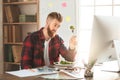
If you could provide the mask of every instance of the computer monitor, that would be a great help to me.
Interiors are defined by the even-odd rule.
[[[120,40],[120,17],[108,16],[95,16],[94,19],[91,38],[90,50],[88,64],[93,65],[96,60],[98,62],[96,63],[101,63],[105,61],[117,59],[115,52],[115,49],[113,44],[113,40]]]

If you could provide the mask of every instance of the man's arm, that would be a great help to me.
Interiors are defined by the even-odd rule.
[[[33,50],[32,47],[33,49],[32,45],[33,46],[31,42],[30,36],[27,36],[23,43],[23,47],[21,55],[21,69],[25,69],[32,68],[32,54],[33,56],[32,52],[33,54]]]
[[[77,46],[76,36],[72,36],[69,42],[69,49],[67,49],[63,43],[65,42],[60,38],[59,40],[60,42],[60,46],[59,51],[63,58],[64,56],[65,60],[74,62],[73,61],[75,60],[76,52],[76,44]]]
[[[75,49],[69,49],[71,48],[67,49],[64,45],[63,43],[60,47],[60,51],[59,49],[61,55],[63,55],[61,56],[65,58],[65,60],[69,61],[73,61],[71,62],[75,61],[76,51]]]

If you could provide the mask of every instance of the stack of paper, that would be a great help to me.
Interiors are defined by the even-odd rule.
[[[62,72],[69,76],[76,78],[84,78],[84,75],[85,71],[86,70],[82,69],[79,71],[73,71],[71,72],[64,70],[59,71]]]
[[[56,71],[40,71],[37,69],[30,69],[32,70],[28,69],[27,70],[23,70],[15,71],[6,72],[6,73],[20,77],[26,77],[39,75],[46,74],[54,74],[58,72]]]

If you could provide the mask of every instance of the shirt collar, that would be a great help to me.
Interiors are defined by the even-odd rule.
[[[44,37],[43,31],[44,27],[42,27],[39,31],[38,33],[40,41],[41,40],[45,40],[45,35]],[[50,38],[50,41],[56,37],[57,35],[57,34],[52,38]]]

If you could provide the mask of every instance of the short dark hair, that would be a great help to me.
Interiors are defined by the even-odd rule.
[[[62,22],[63,18],[61,14],[57,12],[52,12],[48,14],[47,19],[49,18],[54,19],[56,19],[60,22]]]

